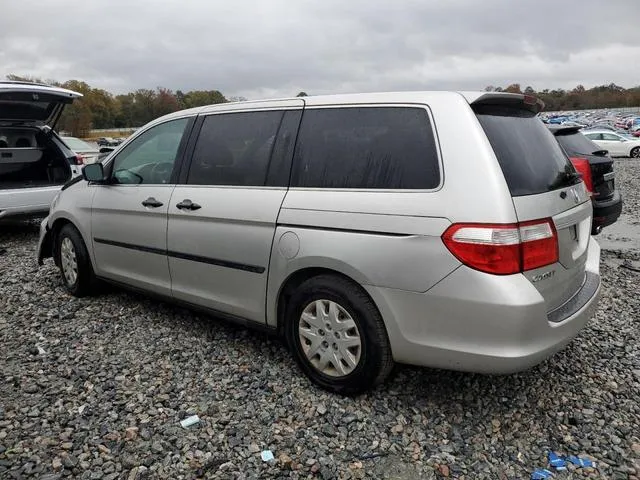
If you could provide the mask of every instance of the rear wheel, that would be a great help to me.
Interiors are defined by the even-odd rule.
[[[630,157],[635,158],[640,158],[640,147],[634,147],[630,152]]]
[[[383,382],[392,370],[393,360],[385,327],[379,312],[367,294],[357,285],[342,277],[331,275],[322,275],[308,280],[301,284],[290,299],[285,317],[285,333],[288,344],[302,370],[315,383],[325,389],[344,394],[356,394]]]
[[[56,238],[55,248],[55,252],[64,286],[68,292],[77,297],[83,297],[93,292],[97,283],[93,270],[87,249],[79,232],[73,225],[67,224],[61,229]]]

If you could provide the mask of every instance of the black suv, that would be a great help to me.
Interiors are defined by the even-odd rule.
[[[608,155],[608,151],[601,148],[583,135],[580,131],[581,127],[569,126],[556,126],[548,125],[549,129],[555,136],[561,146],[565,151],[577,170],[582,176],[584,181],[592,195],[593,210],[592,234],[597,234],[605,227],[614,223],[620,215],[622,208],[622,199],[619,191],[615,189],[613,159]]]

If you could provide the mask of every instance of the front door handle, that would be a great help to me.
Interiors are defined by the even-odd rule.
[[[164,204],[153,197],[149,197],[149,198],[143,201],[142,204],[143,206],[148,207],[156,208],[161,206]]]
[[[194,203],[189,199],[186,199],[176,205],[177,208],[183,210],[197,210],[201,208],[200,204]]]

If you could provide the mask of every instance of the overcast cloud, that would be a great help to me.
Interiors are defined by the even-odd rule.
[[[218,89],[228,96],[241,95],[251,99],[293,95],[302,90],[312,94],[363,91],[426,89],[481,89],[488,85],[507,85],[515,82],[538,89],[614,83],[627,87],[640,84],[640,0],[528,0],[394,0],[83,0],[7,0],[0,14],[0,78],[11,72],[58,80],[79,79],[116,93],[160,86],[177,90]]]

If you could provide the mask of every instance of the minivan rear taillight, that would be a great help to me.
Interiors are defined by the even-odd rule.
[[[75,164],[78,165],[84,165],[85,161],[83,156],[79,154],[76,154],[75,157]]]
[[[570,159],[573,165],[577,171],[581,176],[584,182],[588,192],[592,195],[594,194],[593,181],[590,164],[586,158],[571,157]]]
[[[452,254],[464,264],[470,267],[483,272],[501,275],[505,275],[519,273],[558,262],[558,245],[556,229],[551,218],[514,224],[498,224],[460,223],[452,225],[442,235],[443,242]]]

